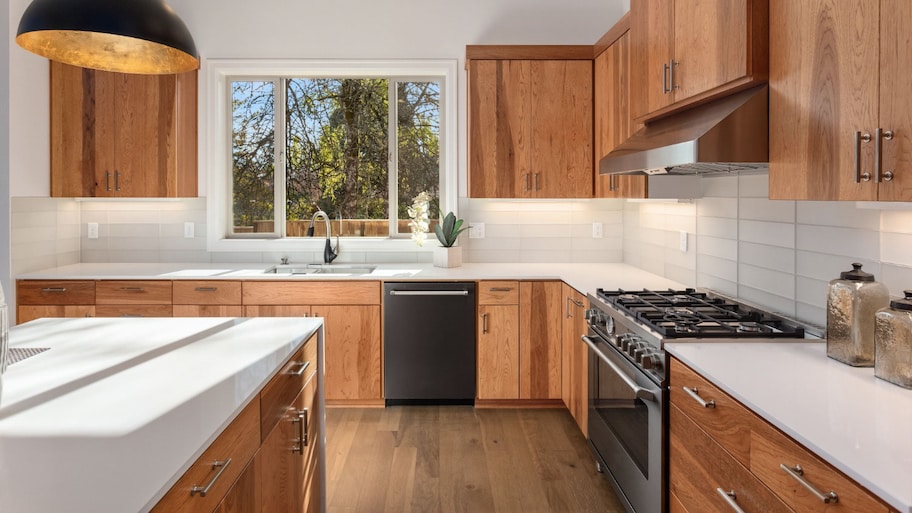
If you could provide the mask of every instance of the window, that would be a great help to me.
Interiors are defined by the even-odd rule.
[[[281,245],[283,250],[293,243],[305,251],[313,241],[306,237],[314,213],[321,209],[332,219],[332,234],[362,240],[367,244],[391,244],[410,235],[407,210],[417,194],[426,190],[432,198],[431,210],[455,211],[455,99],[446,93],[454,90],[455,62],[394,62],[350,63],[210,61],[210,127],[224,138],[215,138],[211,154],[209,207],[216,229],[210,231],[210,249],[247,249],[266,250]],[[324,236],[324,222],[314,223],[314,236]]]

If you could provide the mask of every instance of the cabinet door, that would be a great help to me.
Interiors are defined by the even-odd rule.
[[[519,352],[520,371],[519,375],[520,399],[561,399],[561,369],[562,299],[561,281],[525,281],[520,283],[520,309]]]
[[[638,118],[672,104],[675,97],[671,93],[668,68],[674,56],[674,0],[631,0],[631,54],[633,63],[631,81],[632,86],[631,107],[633,118]]]
[[[593,117],[592,96],[592,61],[562,60],[531,61],[532,94],[531,111],[531,152],[529,172],[531,176],[521,176],[521,187],[531,186],[533,196],[543,198],[590,198],[593,194],[592,143]]]
[[[303,501],[301,494],[301,485],[303,478],[303,469],[302,456],[297,451],[300,447],[298,430],[301,420],[294,405],[289,405],[287,413],[265,438],[254,460],[260,494],[262,513],[288,513],[300,512]]]
[[[894,132],[893,140],[884,141],[884,171],[893,171],[893,177],[891,181],[881,183],[879,187],[879,201],[912,201],[912,97],[903,85],[912,81],[912,35],[907,26],[907,20],[912,19],[912,4],[906,0],[881,0],[881,12],[889,14],[881,16],[880,69],[880,127]]]
[[[774,199],[836,200],[875,200],[876,188],[872,182],[856,182],[854,132],[873,134],[878,124],[878,80],[879,14],[877,2],[861,0],[770,0],[770,139],[769,198]],[[873,143],[860,143],[859,173],[873,173]]]
[[[244,307],[244,316],[251,317],[307,317],[311,316],[311,307],[300,305],[249,305]]]
[[[373,404],[382,401],[380,306],[363,306],[347,305],[345,306],[314,306],[312,310],[315,317],[323,317],[326,343],[324,348],[325,370],[325,397],[327,401]]]
[[[222,501],[215,510],[214,513],[260,513],[260,500],[257,494],[257,485],[255,464],[249,463],[238,478],[228,491]]]
[[[479,305],[478,310],[479,317],[477,343],[477,391],[479,399],[519,399],[519,305]]]
[[[476,198],[503,198],[526,197],[530,195],[532,186],[530,173],[531,115],[531,67],[529,61],[515,60],[472,60],[469,64],[468,76],[469,172],[469,196]]]
[[[588,347],[579,339],[588,331],[585,319],[586,298],[570,286],[563,284],[564,308],[562,339],[562,394],[565,404],[576,421],[583,434],[587,436],[588,400]]]

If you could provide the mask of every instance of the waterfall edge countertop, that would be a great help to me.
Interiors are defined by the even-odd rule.
[[[84,318],[76,319],[40,319],[10,329],[10,348],[49,348],[12,365],[3,376],[4,383],[0,400],[0,512],[43,513],[66,511],[125,513],[149,511],[195,460],[280,369],[282,364],[315,333],[320,333],[317,344],[322,344],[322,320],[317,318],[229,318],[121,319]]]
[[[821,342],[791,343],[777,342],[701,343],[666,343],[667,351],[766,420],[903,513],[912,513],[912,392],[875,377],[873,368],[855,368],[826,357],[826,344]]]

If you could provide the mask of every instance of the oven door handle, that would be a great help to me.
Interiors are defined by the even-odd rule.
[[[636,382],[625,373],[599,349],[594,341],[589,336],[583,335],[581,338],[597,356],[613,370],[635,394],[636,398],[652,402],[657,402],[655,394],[651,391],[638,385]]]

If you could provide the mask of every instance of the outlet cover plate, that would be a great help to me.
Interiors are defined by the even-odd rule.
[[[592,238],[603,238],[603,223],[599,222],[592,222]]]
[[[470,223],[469,234],[469,239],[481,239],[485,238],[485,223]]]
[[[99,239],[99,223],[95,222],[88,222],[87,225],[87,239]]]

